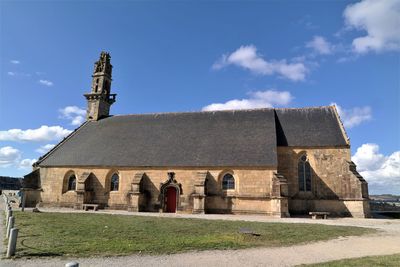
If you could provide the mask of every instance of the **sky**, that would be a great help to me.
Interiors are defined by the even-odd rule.
[[[117,100],[111,109],[111,114],[126,114],[273,107],[302,107],[336,105],[351,142],[352,160],[358,165],[358,170],[369,183],[369,190],[371,194],[385,193],[400,194],[400,30],[400,0],[326,1],[69,1],[0,1],[0,175],[21,177],[31,171],[31,164],[84,121],[86,104],[83,94],[89,92],[94,63],[102,50],[110,52],[113,69],[112,93],[117,93]]]

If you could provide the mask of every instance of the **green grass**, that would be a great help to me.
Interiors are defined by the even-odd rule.
[[[372,256],[360,258],[351,259],[347,259],[316,264],[310,265],[302,265],[300,266],[315,267],[344,267],[342,266],[349,267],[376,267],[380,266],[391,267],[396,267],[400,266],[400,254],[393,254],[395,255],[377,256]]]
[[[56,213],[43,213],[15,212],[16,220],[16,225],[20,230],[17,245],[17,257],[54,256],[100,256],[125,255],[138,253],[153,254],[175,253],[193,250],[222,249],[235,249],[262,246],[285,246],[308,242],[324,240],[351,235],[360,235],[372,232],[376,230],[355,227],[333,226],[314,224],[265,223],[253,222],[193,219],[151,217],[143,216],[131,216],[100,214]],[[239,233],[239,228],[247,228],[262,235],[256,236]]]

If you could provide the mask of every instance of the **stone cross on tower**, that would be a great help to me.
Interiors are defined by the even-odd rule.
[[[110,107],[115,101],[116,94],[111,94],[112,70],[112,66],[110,62],[111,56],[106,52],[101,52],[99,60],[95,63],[94,70],[91,88],[91,92],[87,94],[84,94],[88,102],[87,113],[87,120],[94,120],[96,121],[102,118],[109,116]]]

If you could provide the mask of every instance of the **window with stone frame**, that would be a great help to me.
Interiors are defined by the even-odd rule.
[[[311,190],[311,167],[309,163],[306,155],[304,155],[300,157],[298,164],[298,177],[299,187],[299,191],[308,192],[312,191]]]
[[[110,190],[113,191],[118,191],[119,189],[119,175],[116,173],[114,173],[111,178],[111,185]]]
[[[71,191],[76,190],[76,176],[73,174],[69,177],[68,182],[68,191]]]
[[[222,189],[225,190],[235,189],[235,180],[232,174],[228,173],[224,175],[222,181]]]

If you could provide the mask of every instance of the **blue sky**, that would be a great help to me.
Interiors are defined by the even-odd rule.
[[[89,92],[93,65],[102,50],[110,51],[114,67],[112,91],[117,94],[117,101],[112,107],[111,114],[120,114],[204,110],[234,108],[323,106],[336,103],[351,140],[353,157],[363,175],[369,181],[371,193],[400,193],[400,32],[400,1],[324,1],[190,2],[80,1],[4,1],[0,1],[0,175],[21,176],[30,171],[30,164],[81,122],[87,104],[82,94]]]

